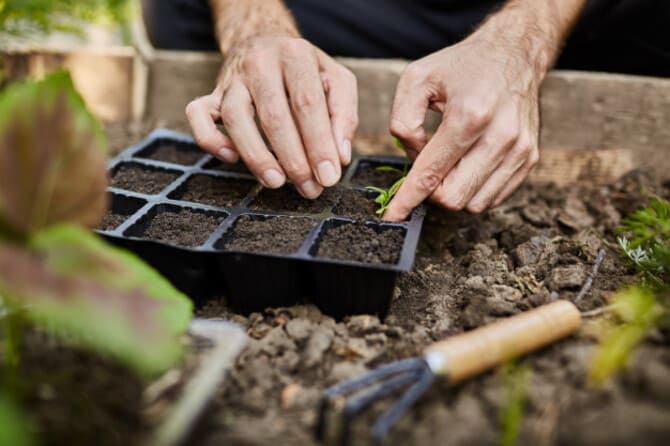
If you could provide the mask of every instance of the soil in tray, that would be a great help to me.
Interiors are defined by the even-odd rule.
[[[108,211],[103,218],[103,219],[99,226],[99,229],[105,231],[111,231],[115,229],[123,223],[128,217],[127,215],[118,214]]]
[[[147,238],[152,240],[165,242],[181,246],[190,247],[194,247],[202,245],[223,220],[224,216],[215,216],[183,209],[178,212],[164,212],[159,214],[152,219],[148,227],[143,234],[143,238]]]
[[[398,261],[403,243],[403,233],[401,229],[390,228],[377,231],[373,228],[360,223],[346,224],[326,229],[320,240],[317,252],[318,257],[353,261],[376,264],[393,264]]]
[[[204,175],[196,175],[188,180],[184,186],[183,192],[178,192],[172,195],[171,198],[195,202],[207,205],[222,207],[230,207],[238,205],[252,189],[256,183],[251,181],[237,180]]]
[[[250,173],[245,164],[240,161],[236,163],[225,163],[217,159],[212,159],[204,165],[203,169],[208,169],[218,171],[230,172],[241,173]]]
[[[340,191],[339,201],[332,211],[335,215],[352,219],[358,221],[379,221],[377,214],[378,204],[374,202],[374,197],[366,192],[343,188]]]
[[[111,180],[111,186],[113,187],[150,195],[159,193],[166,187],[179,177],[179,173],[168,172],[159,170],[149,169],[136,165],[122,165],[114,174]]]
[[[375,169],[379,165],[363,163],[358,166],[356,171],[350,182],[355,185],[364,187],[371,186],[387,189],[395,183],[402,176],[401,172],[391,171],[380,171]]]
[[[294,253],[299,249],[315,222],[307,218],[290,218],[284,217],[257,219],[248,215],[244,215],[238,219],[232,231],[232,236],[229,242],[225,244],[225,249],[239,251],[285,255]]]
[[[293,212],[309,214],[318,214],[327,211],[333,206],[337,199],[339,192],[336,188],[326,188],[318,198],[314,200],[304,199],[291,184],[278,189],[263,189],[253,201],[250,207],[255,210],[267,210],[279,212]]]
[[[196,148],[187,146],[179,146],[169,143],[165,144],[156,146],[158,147],[148,149],[144,152],[139,154],[138,157],[160,161],[183,165],[192,165],[202,158],[205,153]]]

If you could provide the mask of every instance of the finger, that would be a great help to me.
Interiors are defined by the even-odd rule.
[[[423,126],[430,101],[431,94],[425,81],[426,77],[421,71],[420,65],[410,64],[401,75],[396,91],[391,113],[389,126],[391,134],[400,140],[407,149],[418,153],[423,149],[427,141],[426,133]]]
[[[283,67],[286,86],[305,149],[313,173],[320,184],[326,187],[332,186],[338,182],[341,176],[341,166],[338,151],[335,143],[325,94],[318,65],[318,61],[312,45],[302,40],[296,40],[291,45]]]
[[[432,195],[433,201],[445,208],[456,211],[461,210],[466,207],[504,161],[505,157],[514,147],[518,138],[518,126],[515,121],[501,116],[493,121],[484,134],[447,175],[441,184]],[[476,212],[476,208],[471,210]]]
[[[499,205],[512,195],[528,176],[533,169],[537,162],[537,158],[531,157],[508,182],[493,201],[491,207],[495,207]]]
[[[220,109],[221,95],[215,92],[213,94],[201,97],[196,99],[187,105],[185,112],[195,140],[199,147],[226,162],[230,163],[234,163],[238,161],[239,157],[232,140],[221,132],[216,126],[215,122],[220,119]]]
[[[338,149],[341,165],[347,165],[351,162],[352,154],[352,149],[351,145],[359,122],[357,80],[350,70],[335,62],[321,51],[317,49],[320,66],[326,70],[321,74],[332,124],[332,132]]]
[[[442,182],[446,175],[479,138],[490,121],[489,114],[477,113],[460,108],[446,112],[442,123],[433,137],[419,154],[404,182],[393,199],[384,215],[384,219],[395,221],[403,221],[409,213],[425,199],[433,193]]]
[[[285,181],[285,174],[277,161],[267,148],[255,124],[251,97],[245,86],[239,82],[234,82],[224,95],[220,110],[221,118],[225,128],[233,141],[246,165],[265,187],[272,188],[281,187]]]
[[[279,68],[266,67],[262,69],[250,71],[249,91],[256,109],[256,113],[266,136],[285,173],[304,197],[311,199],[318,197],[323,189],[315,180],[304,149],[303,144],[292,116]]]
[[[467,210],[474,213],[480,213],[496,204],[497,197],[505,195],[498,203],[508,196],[517,188],[520,182],[516,182],[521,174],[521,181],[532,168],[537,161],[534,153],[526,153],[523,142],[516,146],[505,159],[499,168],[495,171],[484,185],[470,201],[466,207]]]

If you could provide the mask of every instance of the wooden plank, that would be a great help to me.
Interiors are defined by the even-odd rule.
[[[34,49],[18,50],[2,53],[2,62],[5,76],[8,81],[24,79],[31,77],[40,78],[51,71],[62,69],[70,71],[75,85],[84,98],[88,106],[98,117],[107,122],[126,121],[130,119],[133,111],[132,90],[134,74],[134,52],[131,48],[116,47],[104,49],[79,49],[75,50],[59,49]]]

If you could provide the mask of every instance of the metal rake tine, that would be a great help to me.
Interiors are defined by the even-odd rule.
[[[425,392],[434,381],[435,376],[427,363],[422,359],[423,365],[423,369],[416,375],[417,380],[394,404],[375,421],[372,427],[371,432],[373,440],[376,445],[382,445],[385,438],[392,427]]]
[[[342,412],[342,419],[341,444],[344,446],[348,444],[351,422],[356,415],[375,402],[383,398],[397,390],[410,384],[418,378],[417,370],[413,369],[398,374],[366,392],[361,391],[361,393],[354,396],[348,400]]]
[[[359,377],[344,381],[327,388],[322,395],[319,406],[319,412],[316,430],[316,438],[321,441],[324,437],[326,425],[325,417],[330,401],[337,396],[349,393],[392,375],[412,370],[416,368],[417,358],[410,358],[386,365],[371,371]]]

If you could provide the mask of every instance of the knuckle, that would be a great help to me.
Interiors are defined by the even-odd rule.
[[[306,163],[294,160],[289,160],[281,164],[288,177],[292,179],[294,182],[299,184],[308,179],[311,178],[312,174],[310,168]]]
[[[518,128],[512,125],[509,125],[500,129],[496,137],[497,144],[503,146],[501,147],[509,148],[515,145],[519,138],[519,133]]]
[[[280,102],[277,98],[271,97],[273,98],[268,98],[258,110],[258,115],[263,127],[271,131],[281,128],[284,115]]]
[[[220,112],[221,120],[224,126],[228,128],[234,126],[236,122],[238,114],[242,111],[234,105],[232,101],[228,100],[224,100],[221,105]]]
[[[293,107],[295,111],[303,113],[311,112],[315,106],[319,103],[320,95],[315,92],[301,90],[296,93],[292,98]]]
[[[404,79],[413,82],[419,81],[425,78],[427,74],[426,71],[420,63],[415,62],[410,64],[405,67],[401,76],[401,79]]]
[[[287,53],[295,55],[302,55],[307,52],[312,51],[312,45],[306,40],[302,38],[287,39],[283,44],[283,48]]]
[[[428,168],[419,174],[419,176],[417,180],[419,188],[424,192],[429,193],[435,190],[439,186],[443,179],[443,175],[439,172],[433,168]]]
[[[528,158],[528,164],[530,168],[531,168],[535,167],[538,163],[540,158],[539,151],[536,147],[531,150],[531,151]]]
[[[463,103],[460,107],[460,114],[465,129],[470,132],[477,132],[483,129],[491,122],[493,115],[493,108],[488,105],[484,100],[470,100]]]
[[[215,150],[219,147],[217,147],[218,139],[211,135],[194,135],[194,138],[198,146],[204,149]]]

